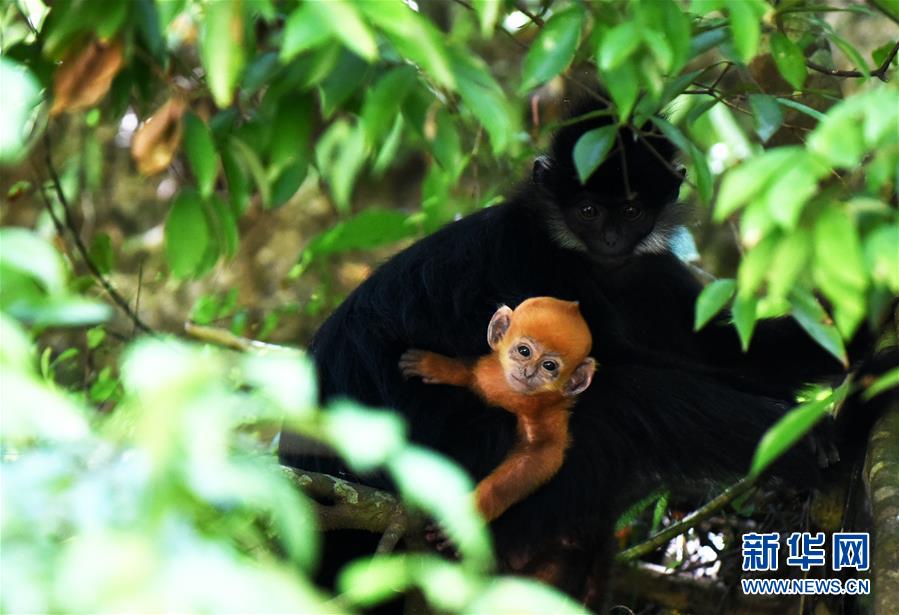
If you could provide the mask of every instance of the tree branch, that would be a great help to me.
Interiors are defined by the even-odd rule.
[[[621,552],[616,557],[616,561],[621,562],[631,561],[649,553],[664,545],[675,537],[685,532],[710,517],[717,511],[735,499],[748,491],[755,483],[755,477],[748,477],[742,479],[700,508],[692,512],[679,522],[674,523],[643,542]]]
[[[110,283],[90,257],[89,252],[78,232],[70,206],[62,188],[60,179],[52,161],[52,144],[50,139],[49,132],[45,132],[44,138],[45,152],[45,162],[57,198],[63,210],[65,225],[73,239],[75,247],[91,274],[99,283],[112,300],[131,320],[136,328],[146,333],[153,333],[152,329],[134,312],[127,301]],[[41,185],[38,190],[48,209],[53,209]],[[56,223],[56,217],[51,214]]]
[[[811,69],[823,74],[839,77],[854,78],[859,78],[867,76],[864,72],[856,70],[840,70],[830,69],[819,64],[810,61],[806,61],[806,66]],[[884,82],[888,81],[886,73],[899,52],[899,42],[897,42],[878,68],[868,74],[879,79]]]
[[[870,433],[865,468],[865,481],[873,515],[873,560],[869,563],[875,589],[874,598],[874,615],[886,615],[893,612],[899,601],[899,398],[893,397],[885,414],[875,424]]]

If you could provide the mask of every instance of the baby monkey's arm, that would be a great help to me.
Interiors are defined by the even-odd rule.
[[[509,507],[525,498],[555,475],[562,465],[568,444],[567,421],[567,413],[560,413],[556,417],[536,427],[536,440],[521,439],[502,463],[478,484],[475,492],[477,506],[487,521],[492,521],[504,513]],[[519,429],[524,432],[527,420],[519,416]]]
[[[469,387],[472,383],[472,367],[464,362],[435,353],[416,349],[412,349],[405,352],[400,358],[399,367],[404,377],[420,376],[425,383],[432,384],[447,384],[462,387]]]

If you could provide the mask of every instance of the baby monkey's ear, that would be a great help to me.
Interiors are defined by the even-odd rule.
[[[513,310],[506,305],[502,305],[497,310],[492,317],[488,326],[487,339],[489,345],[491,349],[495,349],[510,327]]]
[[[571,397],[578,395],[588,388],[592,381],[595,370],[596,363],[593,358],[587,357],[574,369],[564,386],[563,395]]]

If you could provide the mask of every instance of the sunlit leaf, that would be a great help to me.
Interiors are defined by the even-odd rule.
[[[244,40],[243,3],[239,0],[222,2],[210,2],[205,5],[206,12],[201,35],[200,56],[207,74],[206,79],[216,105],[220,108],[224,108],[231,104],[235,87],[239,80],[245,63]]]
[[[747,63],[755,56],[761,31],[759,8],[760,3],[763,12],[765,5],[759,0],[725,0],[725,5],[728,10],[734,46],[741,61]]]
[[[615,142],[618,128],[614,125],[609,125],[590,130],[581,135],[574,147],[573,154],[574,163],[577,170],[579,179],[582,184],[586,183],[589,178],[607,157]]]
[[[332,30],[325,21],[325,15],[314,7],[315,2],[304,2],[297,8],[293,10],[285,22],[280,54],[281,62],[286,62],[302,52],[319,46],[330,40],[333,36]]]
[[[319,16],[319,23],[326,27],[348,48],[361,57],[370,62],[378,58],[378,48],[373,34],[366,23],[362,20],[355,5],[345,0],[329,0],[325,2],[311,2],[303,5],[308,6]]]
[[[601,70],[606,71],[616,68],[629,58],[641,43],[641,39],[637,24],[633,22],[625,22],[616,26],[603,35],[599,49],[599,64]]]
[[[193,113],[188,113],[185,118],[185,125],[184,144],[186,153],[197,181],[198,188],[202,196],[207,197],[212,193],[218,172],[218,158],[209,129],[203,121]]]
[[[523,62],[521,91],[526,91],[554,77],[569,66],[574,56],[584,19],[583,9],[578,5],[573,5],[554,14],[544,25],[539,34],[532,44]]]
[[[40,238],[30,230],[16,227],[7,227],[0,230],[0,264],[5,268],[16,269],[35,279],[50,295],[63,293],[65,286],[65,270],[61,256],[50,244]]]
[[[701,329],[725,307],[728,302],[734,295],[736,288],[736,282],[731,279],[714,280],[703,289],[696,301],[694,329],[697,331]]]
[[[766,469],[805,435],[827,412],[832,402],[830,398],[820,400],[816,399],[801,405],[789,412],[765,433],[758,445],[750,469],[750,474],[756,476]]]
[[[863,395],[866,400],[871,399],[876,396],[893,389],[899,386],[899,367],[896,367],[878,377],[876,381],[869,385],[865,390]]]
[[[398,454],[405,444],[405,425],[398,415],[392,412],[368,410],[352,402],[346,401],[332,403],[324,417],[324,429],[330,441],[338,450],[351,467],[360,472],[367,472],[383,464]]]
[[[26,152],[30,133],[34,124],[35,111],[41,101],[40,85],[29,69],[0,55],[0,81],[3,85],[2,90],[3,111],[0,115],[0,164],[11,164],[19,162]]]
[[[733,321],[738,333],[742,348],[744,352],[749,348],[750,341],[758,318],[757,311],[758,300],[754,297],[750,295],[738,295],[733,304],[732,311]]]
[[[476,57],[460,53],[452,53],[452,67],[459,92],[466,106],[484,127],[490,137],[493,153],[498,154],[505,151],[509,145],[515,132],[516,126],[515,116],[502,89],[490,73],[485,63]]]
[[[802,89],[807,75],[807,71],[804,55],[798,45],[790,40],[786,35],[779,33],[772,33],[770,38],[771,50],[775,63],[781,75],[796,89]]]
[[[833,303],[835,323],[843,336],[848,338],[864,318],[866,304],[865,293],[867,286],[867,275],[864,265],[858,232],[849,216],[842,210],[833,206],[827,208],[818,215],[815,227],[815,245],[814,276],[816,284]]]
[[[209,242],[209,230],[200,195],[192,190],[184,190],[174,200],[165,223],[165,251],[167,260],[173,274],[178,277],[187,277],[195,273],[200,265]]]

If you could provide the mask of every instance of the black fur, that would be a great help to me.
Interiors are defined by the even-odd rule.
[[[479,481],[502,460],[515,439],[515,418],[502,410],[485,407],[472,393],[457,387],[428,385],[402,378],[397,366],[400,355],[411,346],[462,358],[489,353],[484,330],[498,304],[513,306],[531,296],[543,295],[578,301],[593,334],[593,355],[600,363],[593,384],[578,400],[571,417],[572,446],[558,475],[527,499],[511,508],[493,524],[497,551],[508,569],[522,569],[519,561],[574,549],[571,594],[583,595],[586,577],[603,571],[610,558],[610,529],[623,508],[655,486],[707,479],[728,479],[744,474],[760,436],[790,405],[794,388],[807,379],[840,369],[791,321],[761,322],[749,354],[741,354],[734,329],[720,319],[699,335],[692,333],[694,301],[701,288],[686,267],[670,254],[644,254],[611,264],[575,246],[561,247],[557,217],[560,197],[547,187],[545,169],[535,168],[534,177],[506,202],[452,223],[392,258],[347,298],[317,332],[310,349],[318,367],[323,399],[345,395],[374,406],[394,408],[407,419],[413,440],[451,456]],[[628,177],[643,199],[661,209],[673,200],[680,179],[625,134]],[[303,454],[302,440],[283,433],[280,453],[284,464],[333,472],[335,468]],[[816,473],[815,459],[807,448],[796,447],[778,467],[781,473],[803,481]],[[622,169],[613,156],[585,188],[618,196]],[[564,130],[555,142],[550,172],[568,174],[570,151],[580,127]],[[654,140],[666,159],[674,155],[670,143]]]

